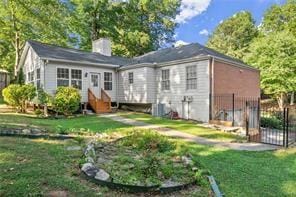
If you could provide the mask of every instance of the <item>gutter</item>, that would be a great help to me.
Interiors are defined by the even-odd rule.
[[[45,60],[57,62],[63,62],[67,63],[82,64],[96,66],[100,67],[113,68],[118,68],[121,66],[117,65],[108,64],[100,63],[93,63],[82,61],[73,61],[69,60],[61,59],[50,58],[40,57],[41,60]]]

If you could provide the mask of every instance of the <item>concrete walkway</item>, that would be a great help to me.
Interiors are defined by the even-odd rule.
[[[134,126],[138,128],[148,129],[152,129],[157,131],[162,134],[170,137],[179,138],[185,140],[185,141],[194,142],[198,144],[209,145],[213,146],[226,148],[236,150],[256,151],[260,151],[275,150],[281,148],[278,146],[276,146],[258,143],[240,143],[225,141],[218,140],[214,139],[210,139],[189,134],[176,130],[163,127],[165,126],[160,125],[150,124],[143,122],[127,118],[122,117],[115,114],[105,114],[100,116],[103,117],[109,118],[115,121],[122,122],[122,123]]]

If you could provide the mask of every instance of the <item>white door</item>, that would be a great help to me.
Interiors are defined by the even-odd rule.
[[[101,87],[100,80],[101,82],[100,78],[101,79],[100,77],[100,73],[90,73],[90,89],[97,98],[101,98]]]

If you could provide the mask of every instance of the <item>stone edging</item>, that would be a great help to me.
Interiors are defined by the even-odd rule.
[[[52,134],[44,133],[47,131],[34,128],[8,128],[0,127],[0,136],[15,137],[31,138],[32,139],[39,138],[56,139],[61,140],[72,139],[76,137],[77,136],[68,135],[56,134]]]
[[[109,174],[102,169],[99,168],[94,165],[96,156],[96,153],[94,148],[95,144],[94,142],[90,142],[87,146],[84,152],[84,156],[86,159],[86,163],[82,164],[81,170],[84,174],[88,180],[102,186],[106,186],[110,188],[115,189],[121,190],[134,193],[143,192],[171,192],[180,190],[188,187],[192,185],[196,184],[196,181],[189,183],[179,185],[169,186],[154,185],[150,186],[144,186],[130,185],[118,183],[113,182],[112,178],[109,175]]]

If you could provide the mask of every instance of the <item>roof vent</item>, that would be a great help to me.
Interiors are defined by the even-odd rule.
[[[111,40],[108,38],[100,38],[100,39],[92,41],[92,52],[100,53],[101,54],[107,56],[111,56]]]

